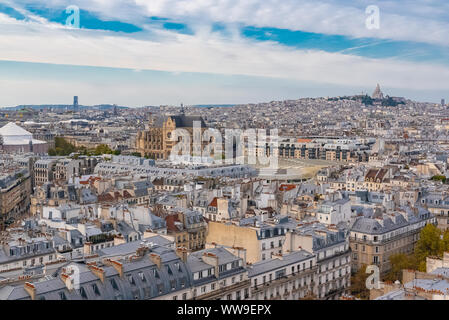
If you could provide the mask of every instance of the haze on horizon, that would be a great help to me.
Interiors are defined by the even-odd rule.
[[[380,0],[375,3],[379,8],[380,25],[378,29],[366,28],[366,9],[373,1],[321,0],[283,0],[281,4],[275,0],[245,2],[234,0],[204,2],[200,0],[111,0],[106,3],[100,0],[54,0],[43,3],[36,0],[2,0],[0,7],[0,108],[20,105],[71,104],[74,95],[79,96],[82,105],[114,104],[132,107],[166,105],[241,104],[297,99],[307,97],[329,97],[372,93],[378,82],[386,95],[404,97],[415,101],[439,103],[442,98],[449,99],[449,24],[447,17],[449,6],[445,1],[406,0],[400,1]],[[67,27],[67,8],[70,4],[80,8],[80,28]]]

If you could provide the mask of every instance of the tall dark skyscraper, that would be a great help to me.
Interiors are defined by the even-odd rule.
[[[73,107],[73,112],[76,113],[78,112],[78,96],[74,96]]]
[[[444,106],[445,106],[445,99],[441,99],[441,105]]]

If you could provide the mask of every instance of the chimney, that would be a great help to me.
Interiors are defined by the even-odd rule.
[[[144,246],[140,246],[136,251],[136,256],[139,257],[143,257],[145,254],[149,249],[147,246],[143,245]]]
[[[215,254],[206,252],[204,254],[203,252],[202,258],[203,262],[204,262],[210,265],[214,266],[215,274],[216,277],[219,278],[219,267],[218,258]]]
[[[376,217],[376,221],[383,227],[384,225],[384,221],[383,216],[379,216],[381,217]]]
[[[402,283],[404,283],[404,284],[412,281],[416,279],[416,272],[415,270],[407,269],[403,269],[402,272]]]
[[[187,262],[188,252],[186,248],[184,247],[180,247],[176,249],[176,253],[179,258],[185,263]]]
[[[94,266],[90,266],[90,271],[100,279],[103,284],[105,279],[105,274],[104,269]]]
[[[150,256],[150,260],[154,263],[155,263],[160,270],[161,267],[161,259],[160,255],[153,253],[151,253]]]
[[[36,296],[36,289],[34,285],[32,283],[26,282],[24,286],[25,291],[29,294],[32,300],[35,300]]]
[[[123,264],[119,262],[112,260],[110,260],[111,264],[114,268],[119,274],[120,278],[123,278]]]
[[[84,248],[84,254],[86,255],[90,255],[92,253],[91,250],[91,243],[89,242],[85,242],[84,245],[83,250]]]
[[[68,290],[71,291],[73,289],[73,285],[72,280],[69,275],[65,273],[61,273],[61,279],[64,283]]]

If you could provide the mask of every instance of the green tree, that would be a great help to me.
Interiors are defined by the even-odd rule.
[[[416,264],[416,260],[414,255],[399,254],[394,254],[389,257],[389,260],[391,264],[391,268],[390,272],[386,275],[385,280],[393,281],[393,282],[397,280],[401,280],[402,276],[402,270],[407,269],[413,269],[415,270],[417,266]]]
[[[112,154],[113,152],[114,151],[105,144],[101,144],[97,146],[93,152],[96,155],[108,154]]]
[[[443,236],[441,242],[442,242],[441,246],[441,250],[440,255],[442,255],[445,253],[443,252],[449,251],[449,230],[446,230],[443,234]]]
[[[62,137],[55,137],[55,148],[48,151],[48,154],[52,156],[66,156],[72,153],[77,151],[77,148],[72,144],[67,141]]]
[[[444,246],[442,237],[441,232],[435,225],[431,224],[427,224],[421,231],[419,240],[417,242],[415,249],[415,256],[417,264],[418,270],[424,272],[426,269],[426,257],[431,256],[441,256],[444,250]]]
[[[362,265],[360,269],[355,273],[351,276],[351,287],[350,285],[351,294],[361,299],[369,299],[369,289],[367,289],[366,284],[366,279],[367,279],[369,275],[366,271],[366,265]]]
[[[432,177],[431,180],[436,181],[443,181],[441,182],[446,183],[446,179],[447,180],[445,176],[441,175],[436,175]]]

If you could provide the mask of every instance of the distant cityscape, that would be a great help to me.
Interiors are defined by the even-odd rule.
[[[372,94],[324,98],[313,98],[240,105],[176,106],[154,106],[135,108],[113,105],[85,106],[77,95],[69,105],[20,106],[0,109],[0,224],[1,230],[0,269],[0,298],[6,300],[88,300],[92,299],[157,300],[439,300],[448,298],[449,247],[447,243],[449,214],[449,107],[443,98],[440,104],[411,101],[404,97],[390,97],[377,85]],[[278,139],[252,145],[245,139],[233,143],[233,159],[194,157],[195,122],[199,124],[201,136],[210,128],[221,134],[227,129],[278,129]],[[171,157],[179,140],[172,138],[178,130],[184,130],[190,137],[188,158],[181,163],[174,163]],[[276,168],[238,161],[237,152],[242,146],[243,158],[253,154],[278,159]],[[367,268],[377,268],[380,277],[371,282]],[[212,140],[205,139],[199,146],[202,151]]]

